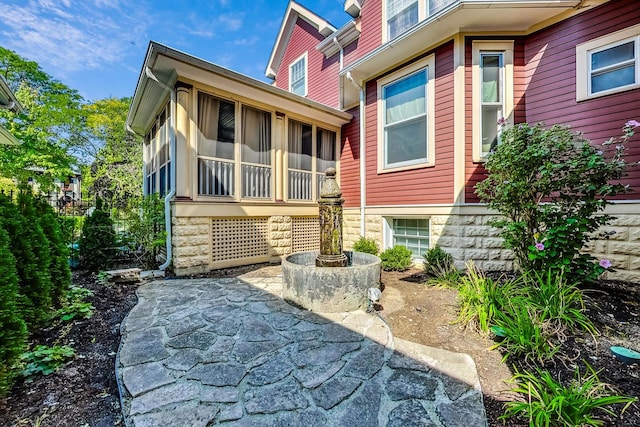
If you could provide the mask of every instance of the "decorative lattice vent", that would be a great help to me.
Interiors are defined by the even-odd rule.
[[[268,218],[231,218],[227,219],[212,219],[212,261],[217,262],[244,258],[263,257],[268,256]]]
[[[320,234],[319,221],[318,217],[292,217],[292,253],[306,251],[319,250],[320,244]]]

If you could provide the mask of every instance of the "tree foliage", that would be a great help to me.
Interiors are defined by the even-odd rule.
[[[0,123],[23,143],[20,145],[3,147],[0,151],[0,176],[17,179],[20,184],[26,183],[28,178],[32,177],[44,188],[50,188],[55,178],[64,178],[71,173],[72,166],[75,162],[73,151],[81,141],[77,138],[83,123],[82,98],[77,91],[54,79],[42,70],[36,62],[26,60],[11,50],[0,47],[0,72],[26,111],[19,114],[8,110],[0,110]]]
[[[550,270],[567,270],[569,279],[581,281],[595,279],[607,264],[595,264],[593,257],[580,252],[586,242],[593,238],[593,233],[601,226],[610,222],[610,216],[600,214],[609,202],[609,198],[627,191],[627,187],[619,181],[625,176],[624,144],[632,135],[637,122],[629,121],[623,130],[623,135],[619,140],[611,139],[600,146],[593,145],[580,134],[572,132],[568,127],[557,125],[547,129],[541,124],[531,125],[524,123],[505,130],[502,135],[502,142],[490,156],[485,166],[489,176],[476,186],[476,191],[481,200],[488,203],[488,207],[501,213],[504,217],[492,224],[500,228],[507,247],[513,250],[518,265],[525,270],[541,271]]]
[[[125,130],[126,118],[131,98],[109,98],[94,102],[84,106],[85,120],[84,139],[85,137],[84,152],[87,159],[91,159],[91,163],[84,171],[84,183],[91,194],[112,201],[111,206],[119,208],[123,208],[138,204],[142,196],[142,144],[139,138]]]

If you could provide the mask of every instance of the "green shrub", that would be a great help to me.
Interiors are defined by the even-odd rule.
[[[59,222],[62,235],[65,244],[70,245],[78,241],[81,234],[82,227],[84,220],[85,216],[70,216],[58,215],[57,218],[58,222]]]
[[[52,207],[48,204],[46,200],[40,198],[34,200],[34,206],[39,223],[48,241],[51,260],[50,259],[49,269],[51,280],[51,297],[54,304],[59,305],[63,294],[71,284],[71,271],[69,265],[69,249],[66,243],[59,223],[56,219],[56,215]]]
[[[528,420],[530,426],[600,426],[604,423],[596,418],[598,409],[615,417],[615,413],[607,407],[614,404],[627,404],[623,407],[622,412],[631,404],[639,399],[617,395],[609,385],[601,382],[593,368],[585,361],[586,371],[583,376],[578,366],[575,371],[573,380],[565,385],[554,379],[548,371],[537,368],[535,373],[526,371],[516,373],[510,382],[517,384],[512,391],[518,393],[523,397],[522,401],[514,401],[505,403],[506,412],[500,417],[503,421],[516,415]]]
[[[26,352],[21,355],[22,362],[26,365],[21,374],[29,381],[38,374],[47,375],[55,372],[70,358],[74,356],[75,352],[70,346],[52,346],[38,345],[30,351]]]
[[[353,245],[353,251],[365,253],[373,255],[378,255],[379,251],[379,247],[375,239],[371,238],[365,238],[364,236],[360,236],[357,242]]]
[[[56,312],[62,321],[69,321],[78,318],[89,319],[93,314],[94,308],[91,302],[86,302],[84,299],[94,293],[88,289],[76,286],[71,286],[64,295],[62,307]]]
[[[85,221],[82,228],[82,234],[79,243],[79,251],[81,264],[85,269],[95,272],[105,268],[109,268],[112,264],[117,252],[117,244],[113,221],[107,212],[102,209],[102,204],[98,198],[95,211]]]
[[[27,330],[17,305],[18,293],[18,277],[16,269],[16,261],[9,248],[9,237],[6,231],[0,227],[0,344],[0,397],[10,389],[14,375],[13,366],[26,346]]]
[[[501,136],[501,143],[489,157],[485,165],[489,177],[476,186],[476,194],[491,208],[503,215],[502,219],[493,222],[494,226],[500,228],[506,247],[512,249],[519,268],[528,271],[567,270],[571,281],[588,281],[596,278],[606,269],[591,257],[580,252],[586,242],[593,238],[593,232],[611,220],[610,216],[600,214],[608,203],[608,198],[628,191],[628,187],[620,183],[619,179],[625,176],[625,143],[633,134],[637,122],[629,121],[623,129],[623,136],[617,140],[611,139],[600,146],[593,145],[579,134],[571,132],[569,128],[557,125],[547,129],[540,124],[534,125],[523,123],[505,130]]]
[[[412,264],[412,252],[407,248],[401,245],[397,245],[384,251],[380,254],[381,266],[384,271],[403,271],[408,269]]]
[[[425,272],[434,275],[454,268],[453,263],[453,257],[436,244],[433,248],[429,249],[426,254],[423,255],[424,261],[423,263]]]

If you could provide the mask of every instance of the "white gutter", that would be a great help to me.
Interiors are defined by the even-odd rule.
[[[354,80],[354,79],[350,71],[345,74],[347,78],[359,91],[359,143],[360,165],[360,235],[365,238],[365,207],[366,201],[365,192],[366,188],[365,159],[365,95],[364,88]]]
[[[339,71],[342,71],[343,67],[343,59],[344,53],[343,48],[340,44],[336,36],[333,39],[333,43],[338,46],[339,52]]]
[[[159,270],[165,270],[171,264],[172,258],[172,243],[171,220],[171,208],[170,204],[171,200],[175,195],[176,173],[176,166],[175,164],[176,154],[175,117],[176,91],[167,84],[161,81],[152,73],[151,69],[147,66],[145,69],[146,76],[156,82],[170,93],[170,121],[169,125],[170,129],[170,138],[169,142],[170,146],[170,160],[172,164],[170,175],[171,184],[169,193],[165,197],[164,201],[165,215],[166,245],[166,262],[159,266]]]

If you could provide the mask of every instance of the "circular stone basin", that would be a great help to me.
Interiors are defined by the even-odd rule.
[[[319,251],[295,253],[287,256],[282,260],[283,282],[283,298],[292,305],[316,312],[344,312],[365,309],[368,303],[368,287],[380,287],[380,260],[377,256],[358,252],[345,251],[349,264],[345,267],[315,267],[315,261]]]

